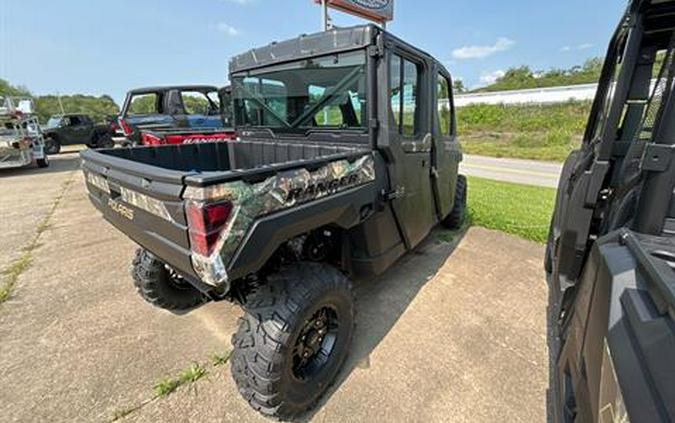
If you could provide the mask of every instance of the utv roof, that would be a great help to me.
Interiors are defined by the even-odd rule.
[[[379,29],[374,25],[362,25],[353,27],[334,29],[307,35],[303,34],[295,38],[279,42],[273,42],[266,46],[253,49],[239,55],[232,57],[229,67],[230,72],[235,72],[303,58],[361,48],[372,44],[373,40]]]
[[[192,91],[217,91],[219,87],[210,85],[185,85],[163,86],[145,87],[133,89],[128,92],[128,94],[136,94],[158,92],[163,92],[171,90]]]
[[[340,28],[309,34],[303,34],[295,38],[278,42],[273,42],[266,46],[253,49],[241,54],[232,57],[229,64],[230,73],[234,73],[305,58],[337,53],[366,47],[371,45],[375,42],[376,36],[380,33],[386,34],[388,38],[396,39],[399,43],[414,51],[419,55],[434,59],[429,54],[404,42],[392,34],[373,24],[368,24],[351,27]]]
[[[643,15],[643,23],[642,25],[645,36],[651,38],[662,39],[662,42],[667,43],[670,41],[670,32],[675,26],[675,0],[633,0],[628,9],[626,17],[630,21],[630,16],[639,13]]]

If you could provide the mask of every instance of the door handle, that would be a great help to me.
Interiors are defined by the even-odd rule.
[[[395,190],[390,191],[382,190],[382,195],[385,200],[386,201],[390,201],[403,197],[405,194],[405,187],[398,185]]]

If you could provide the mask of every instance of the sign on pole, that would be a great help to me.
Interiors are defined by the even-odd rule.
[[[394,0],[314,0],[316,4],[321,4],[325,3],[328,7],[332,8],[383,24],[394,19]]]

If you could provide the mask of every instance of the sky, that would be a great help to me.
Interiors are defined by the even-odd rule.
[[[120,104],[127,90],[141,86],[200,83],[222,86],[227,84],[227,65],[229,57],[254,47],[321,30],[320,8],[311,0],[116,0],[111,2],[99,0],[0,0],[0,77],[15,85],[23,85],[36,94],[109,94]],[[489,83],[511,66],[528,65],[535,70],[576,65],[591,57],[603,55],[611,35],[627,3],[622,0],[395,0],[395,19],[387,25],[389,31],[433,55],[470,88]],[[365,21],[334,10],[330,16],[337,26],[355,25]]]

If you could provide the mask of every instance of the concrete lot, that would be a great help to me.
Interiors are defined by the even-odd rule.
[[[0,307],[0,421],[110,421],[116,413],[133,408],[124,421],[263,421],[239,396],[229,374],[229,366],[207,366],[208,376],[164,398],[152,400],[154,384],[164,376],[173,375],[193,362],[208,363],[211,352],[227,352],[240,309],[226,303],[213,303],[180,317],[148,306],[135,293],[127,271],[135,245],[104,222],[86,198],[76,155],[57,156],[49,172],[30,170],[0,174],[0,203],[3,226],[10,234],[0,246],[0,260],[3,270],[35,233],[35,222],[48,216],[56,198],[63,195],[33,253],[31,266],[19,277],[13,296]],[[357,327],[354,349],[336,385],[308,420],[319,421],[426,421],[481,422],[506,421],[536,422],[545,420],[545,392],[547,385],[547,361],[545,316],[546,288],[541,269],[542,246],[481,228],[473,228],[450,242],[436,230],[414,254],[409,254],[383,276],[359,285]]]

